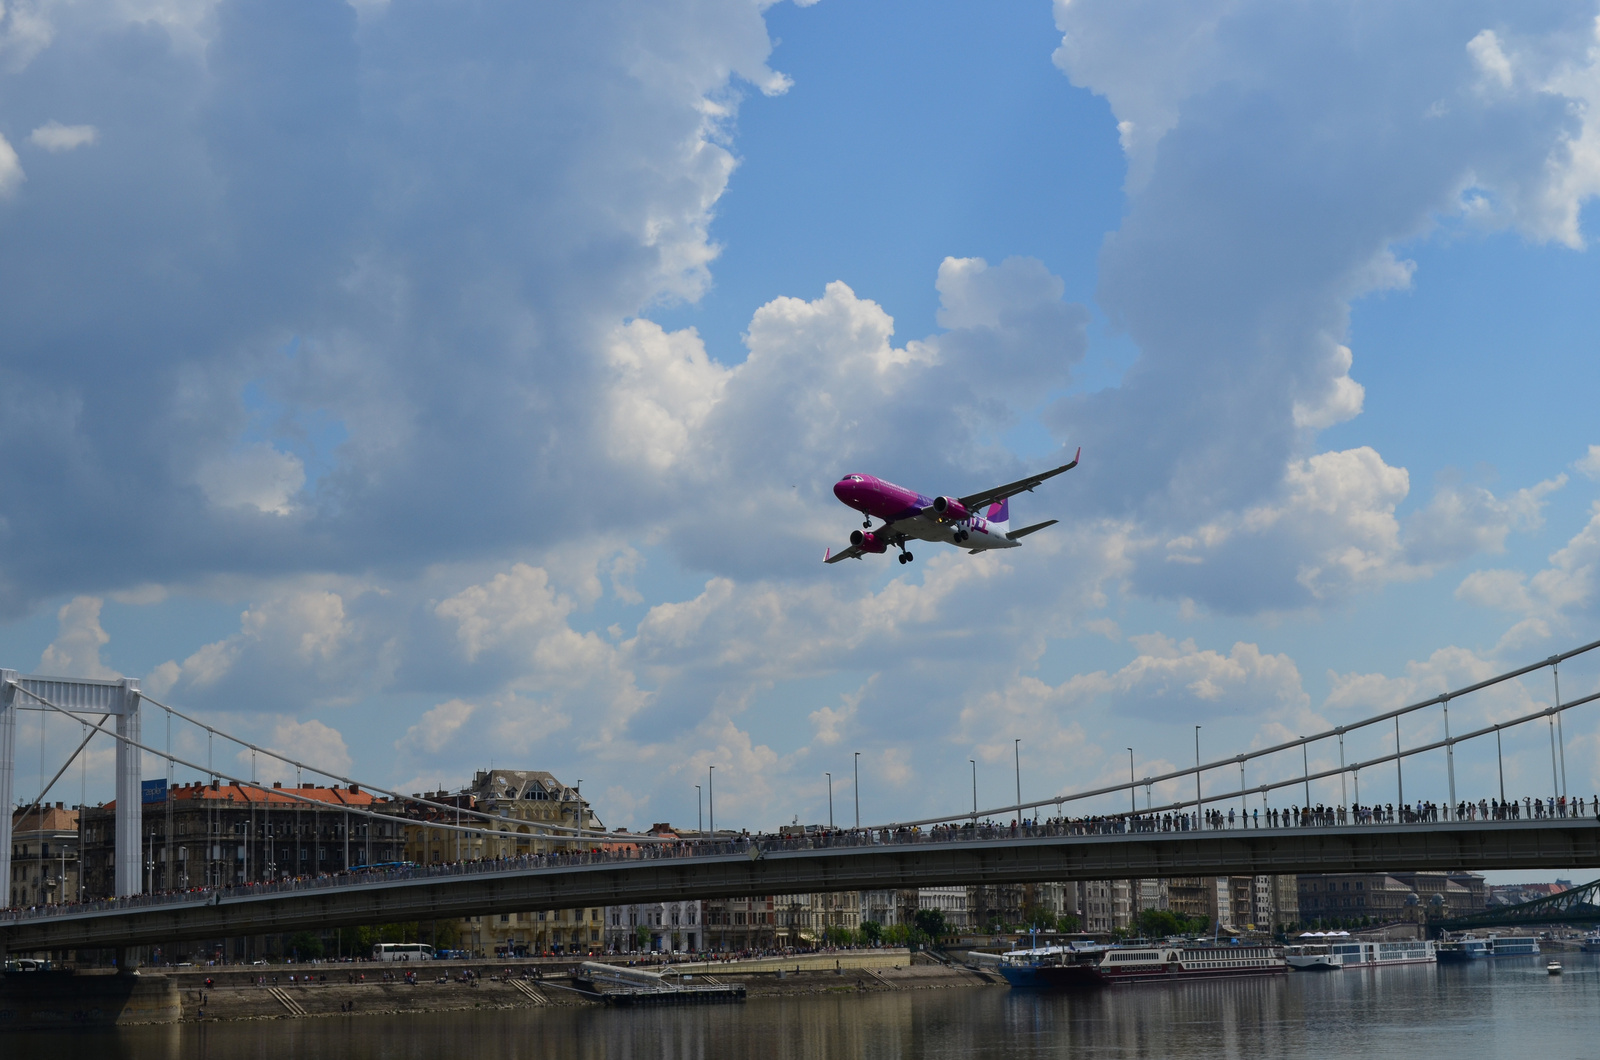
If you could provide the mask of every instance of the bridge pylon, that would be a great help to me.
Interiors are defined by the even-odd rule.
[[[117,896],[141,893],[141,836],[142,804],[140,751],[133,744],[140,741],[140,693],[137,679],[100,680],[21,675],[16,670],[0,669],[0,807],[0,878],[8,888],[11,878],[13,815],[15,808],[15,776],[16,726],[18,711],[25,709],[64,713],[97,727],[107,714],[115,717],[116,746],[115,787],[114,883]]]

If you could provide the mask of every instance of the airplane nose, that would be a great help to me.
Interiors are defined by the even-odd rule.
[[[835,484],[833,491],[837,499],[846,504],[850,504],[853,497],[855,483],[846,478],[841,480]]]

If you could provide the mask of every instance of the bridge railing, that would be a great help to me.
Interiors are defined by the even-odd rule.
[[[1293,807],[1248,815],[1212,811],[1197,818],[1193,813],[1163,809],[1147,813],[934,826],[905,826],[783,834],[749,834],[717,839],[686,839],[639,846],[635,835],[611,833],[595,838],[604,845],[587,851],[567,851],[435,864],[407,864],[348,872],[0,911],[0,923],[172,907],[199,907],[247,900],[402,883],[421,883],[486,875],[517,875],[661,860],[757,857],[780,853],[976,842],[1156,834],[1273,830],[1328,830],[1439,821],[1442,807],[1426,802],[1411,807],[1394,805]],[[1591,803],[1554,796],[1506,803],[1486,799],[1454,808],[1457,818],[1507,823],[1600,818],[1600,798]]]

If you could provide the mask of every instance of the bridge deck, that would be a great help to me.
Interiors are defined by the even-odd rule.
[[[807,849],[754,849],[688,856],[586,858],[590,863],[498,868],[472,867],[442,875],[426,869],[409,878],[324,881],[288,889],[176,899],[135,899],[106,906],[0,918],[0,946],[12,952],[145,945],[185,939],[212,939],[356,925],[700,898],[1091,879],[1418,870],[1571,869],[1600,867],[1600,823],[1591,817],[1503,822],[1465,822],[1091,835],[1048,835],[933,841],[925,834],[904,841]]]

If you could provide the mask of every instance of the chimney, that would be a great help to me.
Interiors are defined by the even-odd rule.
[[[273,789],[281,789],[283,785],[281,781],[273,783]]]
[[[354,794],[360,794],[360,788],[358,784],[351,783],[349,787],[350,792]]]

